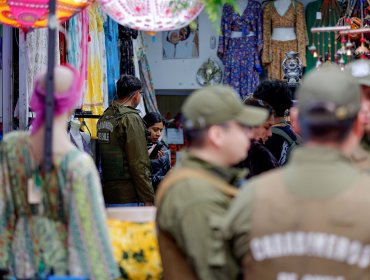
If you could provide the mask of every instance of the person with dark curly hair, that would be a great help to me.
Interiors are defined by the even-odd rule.
[[[153,205],[154,199],[154,192],[151,180],[151,171],[150,162],[147,150],[147,146],[144,122],[140,116],[139,111],[135,109],[141,101],[142,85],[140,80],[134,76],[130,75],[122,75],[116,84],[116,93],[117,99],[113,101],[98,122],[97,127],[101,155],[100,159],[101,163],[102,179],[103,191],[105,202],[108,207]]]
[[[268,149],[264,145],[268,139],[272,136],[272,126],[274,123],[274,111],[270,105],[266,102],[252,97],[249,97],[244,100],[244,105],[260,108],[266,109],[269,113],[269,115],[265,122],[259,125],[252,128],[253,136],[247,158],[235,166],[238,168],[247,168],[249,171],[246,177],[248,179],[272,169],[273,169],[279,166],[276,159]]]
[[[253,97],[267,102],[275,110],[275,121],[272,130],[272,136],[266,141],[265,145],[271,152],[278,161],[279,165],[281,166],[286,164],[289,158],[290,153],[295,147],[301,143],[300,137],[294,132],[290,124],[286,119],[286,114],[293,105],[290,91],[286,83],[279,80],[266,80],[259,85],[254,92]]]

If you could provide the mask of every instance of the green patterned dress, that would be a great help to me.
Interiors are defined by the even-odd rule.
[[[119,273],[113,255],[111,244],[107,229],[105,212],[100,182],[94,163],[90,156],[76,149],[54,158],[54,169],[48,177],[39,173],[30,155],[29,136],[27,132],[12,132],[5,136],[0,149],[0,268],[7,268],[19,278],[31,278],[42,269],[46,274],[52,271],[57,275],[77,275],[99,280],[119,278]],[[29,181],[40,182],[41,202],[36,204],[28,203]]]

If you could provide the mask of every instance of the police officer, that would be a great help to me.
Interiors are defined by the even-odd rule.
[[[102,181],[104,198],[107,206],[128,206],[153,205],[154,199],[154,191],[151,183],[150,162],[147,150],[147,146],[144,123],[139,114],[139,111],[135,109],[140,102],[142,85],[139,79],[130,75],[122,75],[117,82],[116,87],[117,100],[114,100],[98,121],[97,128],[101,154]]]
[[[352,155],[352,160],[354,164],[362,170],[366,172],[370,172],[370,62],[367,60],[358,60],[351,63],[346,67],[346,71],[348,71],[356,80],[360,84],[362,93],[362,102],[361,111],[363,115],[364,119],[364,125],[365,133],[361,143]]]
[[[361,105],[360,89],[353,78],[335,67],[326,67],[308,74],[298,90],[298,107],[292,113],[292,118],[297,118],[300,130],[305,142],[303,147],[297,148],[287,166],[256,178],[243,187],[227,215],[223,230],[226,241],[232,248],[233,254],[243,269],[244,279],[276,279],[280,280],[317,279],[337,280],[342,279],[370,279],[370,224],[368,216],[370,209],[370,176],[361,172],[351,164],[349,157],[361,139],[363,128],[360,111]]]
[[[185,118],[184,127],[190,147],[188,151],[182,153],[180,164],[164,178],[157,193],[157,224],[159,228],[159,243],[163,264],[164,278],[172,280],[191,279],[228,279],[231,275],[223,273],[220,269],[227,264],[228,259],[224,252],[222,239],[219,230],[220,222],[237,191],[236,186],[240,180],[245,177],[245,173],[230,167],[245,158],[250,144],[251,126],[262,124],[268,118],[268,112],[264,109],[244,106],[233,89],[223,86],[214,86],[201,89],[193,93],[184,103],[182,111]],[[231,274],[235,274],[238,270],[233,270]]]

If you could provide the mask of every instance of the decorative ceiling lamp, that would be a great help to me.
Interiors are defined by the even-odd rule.
[[[21,28],[25,33],[32,28],[37,28],[46,27],[49,10],[49,0],[0,0],[0,22],[14,27]],[[56,16],[60,23],[68,19],[94,1],[95,0],[56,0]]]
[[[111,17],[120,24],[134,29],[153,32],[178,29],[187,25],[198,16],[204,7],[203,0],[99,0],[103,8],[107,13]]]

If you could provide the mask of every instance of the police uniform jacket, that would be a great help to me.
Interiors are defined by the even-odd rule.
[[[98,139],[100,146],[102,174],[102,182],[104,198],[106,203],[115,204],[150,202],[154,202],[154,192],[151,181],[150,162],[147,150],[147,144],[144,123],[137,110],[114,101],[110,107],[105,112],[98,122]]]
[[[216,187],[213,183],[206,180],[190,176],[175,183],[166,192],[157,211],[157,223],[160,230],[165,232],[173,238],[179,248],[184,254],[194,271],[197,279],[234,279],[230,275],[235,275],[237,271],[236,265],[228,264],[229,260],[228,254],[223,245],[220,229],[221,222],[232,200],[232,198]],[[246,174],[237,169],[231,168],[220,168],[206,162],[188,153],[183,153],[181,163],[171,171],[174,172],[184,169],[189,168],[206,172],[211,174],[231,185],[230,188],[235,189],[232,185],[236,185]],[[227,275],[223,269],[227,264],[233,267]],[[173,279],[192,279],[190,278],[178,278],[179,276]],[[167,265],[177,265],[172,262]],[[162,255],[167,253],[161,251]]]
[[[233,254],[243,267],[244,279],[370,279],[370,222],[368,216],[370,209],[370,177],[353,166],[350,159],[333,149],[322,147],[302,147],[293,152],[291,160],[285,168],[268,172],[245,185],[234,202],[226,218],[223,230],[225,239],[232,247]]]

